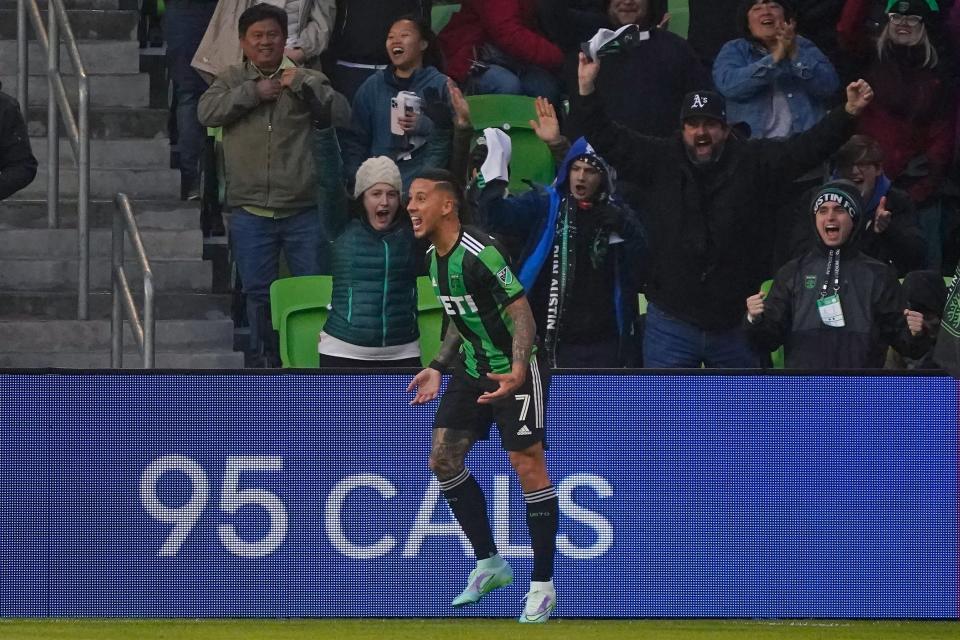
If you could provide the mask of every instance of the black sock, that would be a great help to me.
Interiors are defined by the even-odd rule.
[[[497,551],[489,522],[485,497],[482,490],[469,470],[465,468],[460,474],[451,479],[439,482],[442,492],[462,529],[473,547],[477,560],[483,560],[495,555]]]
[[[527,510],[527,520],[534,556],[531,580],[539,582],[551,581],[553,574],[555,549],[559,520],[558,498],[555,488],[551,485],[543,489],[524,494]]]

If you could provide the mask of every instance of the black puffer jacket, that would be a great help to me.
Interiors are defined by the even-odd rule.
[[[0,93],[0,201],[4,200],[31,183],[36,176],[38,163],[32,152],[26,125],[16,100],[7,94]]]
[[[743,318],[744,300],[758,289],[767,267],[757,248],[768,242],[760,219],[773,215],[784,186],[829,157],[850,135],[856,118],[837,108],[810,130],[787,140],[742,140],[731,134],[720,160],[706,170],[695,167],[689,160],[679,135],[668,138],[644,137],[608,119],[596,92],[586,97],[574,96],[571,118],[600,155],[617,169],[620,177],[637,184],[650,243],[650,279],[647,290],[648,299],[669,314],[705,330],[722,330],[737,327]]]
[[[817,236],[817,246],[801,257],[790,261],[779,270],[765,302],[763,315],[752,323],[744,321],[751,340],[760,350],[772,351],[784,345],[786,368],[830,370],[845,369],[883,368],[888,347],[892,346],[904,356],[915,358],[922,356],[930,345],[928,336],[911,337],[903,313],[906,306],[894,268],[867,256],[858,250],[867,218],[861,214],[850,239],[840,250],[840,286],[838,291],[845,327],[829,327],[821,319],[817,305],[823,284],[827,279],[828,249]]]

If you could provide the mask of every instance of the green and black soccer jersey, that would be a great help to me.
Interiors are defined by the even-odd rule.
[[[438,256],[435,247],[430,248],[430,276],[435,292],[463,338],[462,350],[465,373],[477,379],[487,373],[510,373],[512,354],[513,323],[505,308],[524,295],[524,289],[512,272],[503,254],[490,236],[470,227],[461,229],[458,241],[446,256]]]

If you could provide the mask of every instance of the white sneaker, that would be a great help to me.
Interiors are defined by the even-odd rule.
[[[552,580],[545,582],[531,582],[531,588],[524,598],[525,602],[523,611],[519,619],[520,623],[543,623],[548,620],[557,603],[556,592]]]

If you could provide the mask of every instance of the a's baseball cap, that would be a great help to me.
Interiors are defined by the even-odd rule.
[[[696,91],[689,93],[685,96],[681,114],[681,121],[685,121],[690,118],[697,117],[701,117],[710,118],[725,123],[727,120],[726,115],[725,100],[723,96],[713,91],[705,90],[703,91]]]

